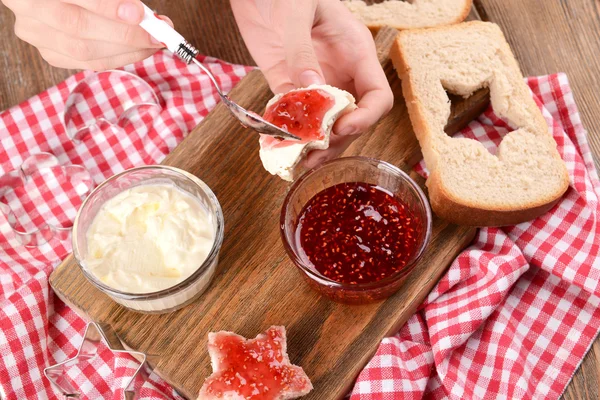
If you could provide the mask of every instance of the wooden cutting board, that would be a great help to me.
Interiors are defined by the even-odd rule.
[[[311,290],[286,255],[279,236],[279,212],[289,184],[269,174],[263,169],[258,156],[258,136],[241,127],[220,103],[205,119],[165,160],[164,164],[181,168],[199,177],[213,189],[223,208],[225,219],[225,238],[217,271],[210,287],[199,300],[177,312],[161,315],[145,315],[126,310],[95,289],[82,275],[71,255],[50,276],[51,285],[59,297],[88,319],[112,325],[126,346],[152,355],[155,371],[187,398],[195,398],[205,378],[212,373],[206,347],[208,331],[229,330],[251,338],[272,325],[284,325],[288,333],[288,348],[291,361],[303,367],[316,388],[305,399],[333,399],[343,397],[351,388],[355,378],[374,353],[383,337],[395,333],[412,314],[458,253],[472,240],[475,230],[449,224],[439,219],[434,219],[432,240],[424,256],[398,293],[385,301],[363,306],[351,306],[334,303]],[[379,54],[395,93],[394,109],[373,131],[364,135],[349,148],[345,154],[374,157],[400,166],[407,171],[422,157],[407,114],[398,79],[387,56],[395,31],[381,30],[377,38]],[[253,70],[232,92],[231,97],[252,110],[261,110],[272,95],[261,73]],[[455,101],[447,132],[453,133],[477,116],[487,106],[488,94],[482,90],[466,101]],[[422,185],[423,180],[413,174]]]

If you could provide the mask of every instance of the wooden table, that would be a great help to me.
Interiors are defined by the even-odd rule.
[[[494,22],[501,26],[518,60],[525,75],[539,75],[558,72],[567,72],[585,126],[587,130],[596,165],[600,165],[600,61],[600,3],[596,0],[545,0],[475,0],[475,7],[482,19]],[[164,0],[147,0],[148,5],[169,15],[179,31],[204,53],[235,63],[254,64],[240,37],[227,0],[180,0],[175,3]],[[54,69],[43,62],[36,49],[18,40],[13,33],[14,18],[11,12],[0,4],[0,110],[17,104],[72,75],[75,71]],[[600,339],[596,341],[565,392],[564,399],[598,399],[600,376]]]

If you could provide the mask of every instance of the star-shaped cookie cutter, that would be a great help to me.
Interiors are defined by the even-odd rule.
[[[25,186],[30,180],[33,173],[38,172],[42,173],[46,170],[53,168],[60,167],[64,176],[72,182],[76,183],[77,193],[82,200],[91,192],[94,187],[94,183],[90,173],[86,168],[80,165],[71,164],[67,165],[61,165],[57,157],[50,153],[44,152],[40,152],[27,157],[19,168],[0,176],[0,198],[4,197],[8,191],[14,190],[21,186]],[[9,204],[0,201],[0,213],[4,214],[19,243],[26,246],[38,246],[44,244],[51,238],[56,236],[61,240],[66,240],[71,230],[72,226],[59,226],[46,223],[29,230],[19,228],[18,217]]]
[[[81,393],[74,388],[67,377],[67,369],[72,366],[83,360],[89,360],[97,355],[98,345],[101,341],[114,353],[125,353],[130,355],[140,362],[140,365],[126,383],[123,397],[126,400],[133,400],[136,394],[135,390],[131,387],[137,375],[141,373],[147,376],[148,372],[146,363],[147,357],[145,353],[126,349],[116,333],[109,324],[91,322],[87,325],[84,337],[76,355],[72,358],[48,367],[44,369],[44,374],[54,387],[63,395],[63,399],[68,399],[79,398]]]

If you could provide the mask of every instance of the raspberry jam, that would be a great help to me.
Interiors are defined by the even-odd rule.
[[[247,340],[240,336],[227,333],[218,335],[213,345],[218,351],[218,374],[211,376],[206,382],[207,388],[206,393],[220,399],[227,393],[234,392],[246,399],[257,400],[267,400],[283,398],[291,393],[305,391],[310,383],[300,368],[291,364],[284,354],[285,338],[282,329],[272,327],[267,330],[265,335],[261,335],[255,339]]]
[[[285,130],[301,138],[303,142],[324,139],[322,128],[323,119],[327,111],[332,108],[335,103],[333,96],[324,90],[316,89],[289,92],[282,96],[276,103],[271,105],[266,111],[264,115],[264,119]],[[273,138],[266,138],[274,141],[283,143],[288,141],[283,141]]]
[[[376,186],[365,183],[354,182],[335,185],[320,192],[309,201],[299,215],[296,231],[297,246],[302,249],[301,254],[307,258],[320,274],[334,281],[349,284],[363,284],[375,282],[386,278],[403,269],[416,253],[419,246],[418,233],[420,223],[406,204],[396,197]]]

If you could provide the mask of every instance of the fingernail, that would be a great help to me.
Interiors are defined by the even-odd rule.
[[[306,87],[311,85],[314,84],[323,84],[324,82],[322,77],[316,72],[312,70],[307,70],[303,72],[298,76],[298,78],[300,83],[302,87]]]
[[[139,22],[142,18],[141,9],[131,2],[123,2],[118,8],[117,12],[117,16],[122,20],[126,22],[135,24]]]
[[[340,136],[349,136],[358,133],[358,130],[355,126],[351,125],[350,125],[345,127],[338,132],[336,133]]]
[[[163,46],[163,44],[152,36],[150,34],[150,39],[151,43],[155,45],[159,45]]]

